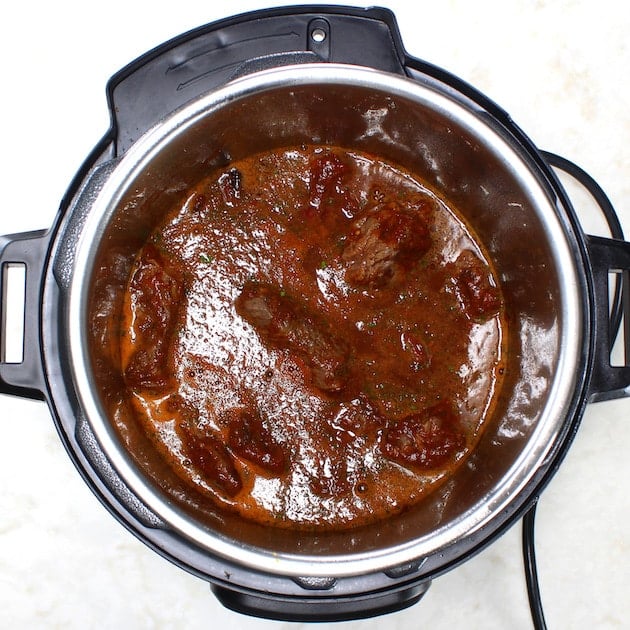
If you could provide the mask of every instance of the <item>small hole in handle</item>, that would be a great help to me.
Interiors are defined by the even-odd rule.
[[[610,363],[611,367],[624,367],[630,365],[630,323],[629,319],[630,295],[630,272],[626,271],[612,270],[608,274],[609,284],[609,305],[613,304],[616,290],[621,291],[621,302],[622,308],[619,313],[610,312],[612,326],[610,344]],[[615,315],[619,315],[615,322]]]
[[[0,329],[0,362],[9,363],[22,363],[24,359],[24,330],[26,275],[26,265],[22,263],[5,263],[2,268],[2,285]]]
[[[326,32],[323,28],[317,27],[312,30],[311,34],[311,38],[314,42],[319,43],[324,42],[327,36]]]

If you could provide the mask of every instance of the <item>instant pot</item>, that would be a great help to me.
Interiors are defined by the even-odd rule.
[[[46,401],[69,455],[90,488],[114,517],[157,553],[210,583],[221,603],[235,611],[275,619],[319,621],[361,618],[401,609],[420,600],[433,579],[476,554],[499,536],[529,509],[564,459],[587,403],[628,395],[630,367],[611,366],[610,347],[627,306],[627,292],[609,291],[609,274],[624,278],[630,266],[630,250],[613,219],[613,238],[585,236],[554,167],[579,176],[609,217],[612,213],[602,192],[589,177],[564,159],[539,151],[503,110],[471,86],[443,70],[406,54],[392,13],[380,8],[304,6],[258,11],[207,25],[167,42],[128,65],[111,79],[107,87],[111,126],[72,181],[51,230],[8,235],[0,238],[0,264],[26,267],[24,360],[0,365],[0,392]],[[412,171],[460,208],[489,253],[498,272],[509,321],[505,383],[479,445],[451,480],[404,514],[366,527],[322,534],[264,528],[201,504],[164,465],[124,405],[124,389],[110,341],[132,260],[158,220],[208,172],[257,151],[306,143],[335,144],[382,156]]]

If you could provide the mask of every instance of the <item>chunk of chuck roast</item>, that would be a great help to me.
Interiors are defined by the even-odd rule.
[[[159,253],[155,246],[148,244],[143,250],[130,283],[130,293],[134,319],[134,338],[132,354],[123,374],[129,387],[136,390],[146,390],[158,393],[168,390],[172,386],[171,353],[172,340],[178,319],[184,293],[182,276],[178,269]]]
[[[313,386],[325,392],[336,392],[343,389],[347,380],[348,347],[345,341],[334,334],[323,317],[292,296],[287,295],[276,286],[252,282],[245,285],[235,304],[238,314],[252,325],[265,344],[275,348],[289,351],[300,364],[304,365],[307,378]]]
[[[470,251],[464,251],[456,261],[449,266],[449,271],[452,275],[452,288],[465,315],[475,321],[483,321],[497,315],[501,309],[502,303],[500,290],[494,283],[483,262]]]
[[[432,209],[432,203],[428,200],[410,207],[403,206],[397,202],[389,202],[376,206],[357,219],[353,224],[342,253],[342,259],[347,265],[345,280],[353,286],[377,289],[398,283],[406,271],[422,258],[431,246],[429,219]]]
[[[380,439],[379,450],[387,458],[411,469],[422,470],[437,468],[453,460],[463,449],[466,443],[465,436],[460,425],[459,417],[450,403],[445,400],[423,411],[389,422]]]
[[[200,422],[199,413],[194,407],[184,401],[179,395],[175,394],[168,400],[167,404],[176,417],[176,432],[181,441],[182,452],[187,457],[198,472],[203,475],[204,479],[222,493],[232,498],[241,491],[243,485],[233,457],[228,450],[223,441],[221,434],[213,429],[209,424]]]

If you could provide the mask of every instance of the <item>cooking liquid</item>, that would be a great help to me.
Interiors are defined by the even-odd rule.
[[[264,524],[321,530],[354,527],[395,514],[420,500],[458,467],[477,442],[501,382],[505,326],[501,293],[482,248],[457,212],[408,172],[372,156],[334,147],[304,146],[253,155],[209,176],[155,229],[132,270],[124,307],[120,357],[137,418],[174,472],[214,502]],[[151,255],[165,270],[161,287],[141,275]],[[160,327],[143,320],[143,308],[155,302],[161,296]],[[137,377],[138,361],[159,376]]]

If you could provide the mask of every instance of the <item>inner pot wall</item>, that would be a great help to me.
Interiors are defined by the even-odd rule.
[[[76,265],[86,262],[88,271],[72,291],[80,318],[80,351],[78,388],[90,422],[116,469],[117,461],[134,469],[152,490],[146,502],[153,508],[175,510],[198,545],[215,551],[251,562],[250,552],[322,562],[336,558],[380,556],[387,566],[392,551],[409,558],[429,555],[482,528],[526,486],[561,433],[574,391],[583,334],[577,276],[570,237],[559,216],[553,198],[519,146],[495,123],[458,96],[444,93],[439,85],[423,85],[371,71],[328,66],[281,69],[246,78],[180,112],[130,150],[103,189],[83,232]],[[398,517],[348,532],[307,535],[262,527],[219,511],[185,485],[167,468],[135,423],[125,404],[117,350],[117,315],[132,259],[154,226],[190,188],[212,170],[257,151],[306,143],[334,144],[379,155],[410,170],[460,211],[489,252],[500,280],[508,315],[507,365],[504,385],[477,449],[451,479],[414,508]],[[146,490],[128,478],[127,482],[142,498]]]

